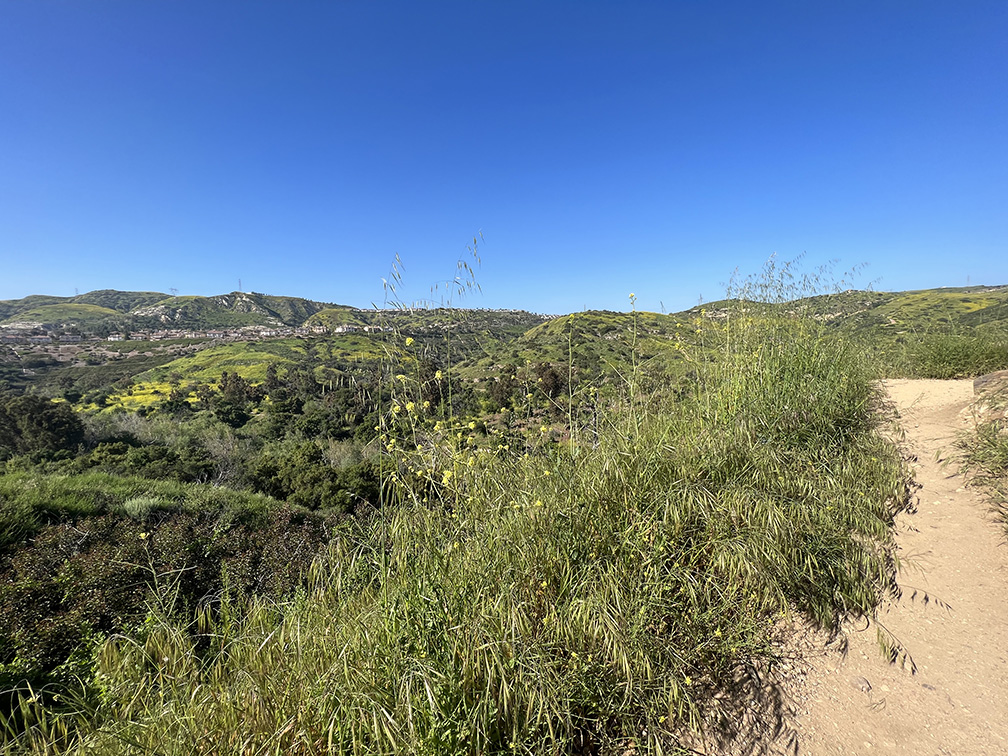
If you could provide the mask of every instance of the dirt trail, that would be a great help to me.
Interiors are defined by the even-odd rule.
[[[899,555],[917,566],[904,569],[900,579],[904,597],[880,616],[881,622],[906,646],[917,666],[916,674],[887,663],[880,655],[875,628],[851,628],[846,658],[834,649],[813,657],[796,723],[798,754],[817,756],[828,754],[1008,754],[1008,549],[1000,525],[993,520],[979,492],[965,486],[954,465],[942,466],[940,460],[952,453],[956,434],[970,425],[968,406],[973,397],[971,381],[892,380],[885,383],[890,396],[898,407],[908,449],[917,456],[915,477],[920,484],[918,512],[898,520]],[[922,591],[932,599],[925,604]]]

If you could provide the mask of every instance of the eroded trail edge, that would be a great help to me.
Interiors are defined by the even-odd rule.
[[[969,405],[973,398],[972,381],[890,380],[884,385],[898,410],[907,450],[915,456],[915,478],[920,485],[917,512],[901,516],[897,522],[899,553],[904,564],[900,579],[903,598],[883,610],[878,620],[910,651],[917,670],[890,664],[879,653],[876,628],[849,627],[847,655],[834,648],[813,655],[795,724],[798,754],[1008,754],[1008,547],[980,492],[968,486],[954,464],[943,464],[953,453],[957,434],[970,427]]]

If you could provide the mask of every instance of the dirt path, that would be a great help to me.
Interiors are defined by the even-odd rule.
[[[938,460],[950,455],[957,432],[969,426],[967,407],[973,396],[970,381],[892,380],[885,384],[898,409],[908,448],[917,455],[915,479],[921,484],[918,513],[900,517],[898,540],[901,557],[917,565],[903,571],[900,581],[905,596],[881,615],[880,620],[909,650],[917,667],[916,674],[887,663],[880,655],[875,628],[850,630],[847,657],[834,650],[813,657],[795,727],[799,754],[817,756],[828,754],[1008,754],[1008,550],[1000,525],[991,518],[981,497],[956,474],[954,466],[942,466]],[[922,591],[932,599],[925,604]]]

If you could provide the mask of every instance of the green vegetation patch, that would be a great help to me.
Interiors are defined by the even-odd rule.
[[[0,476],[0,510],[3,514],[0,532],[29,534],[41,523],[72,520],[80,517],[124,513],[126,501],[140,497],[154,497],[168,510],[184,510],[198,512],[232,513],[261,511],[268,506],[279,506],[277,501],[268,496],[207,485],[183,483],[176,481],[112,475],[94,470],[72,475],[42,475],[32,472],[11,472]],[[0,544],[0,549],[15,541],[10,537]]]
[[[101,321],[107,318],[121,316],[117,311],[95,305],[74,303],[60,303],[58,304],[48,304],[21,311],[7,320],[16,320],[35,321],[55,325],[74,323],[87,324]]]
[[[135,412],[142,408],[149,408],[166,400],[172,394],[174,386],[167,382],[152,382],[142,381],[132,385],[123,391],[109,395],[105,400],[104,407],[99,408],[96,404],[87,404],[81,408],[87,411],[92,411],[98,409],[105,411],[122,411]],[[197,399],[194,392],[189,391],[181,398],[190,403],[194,403]]]
[[[344,307],[330,307],[319,311],[310,316],[305,323],[306,327],[320,325],[331,329],[348,326],[362,328],[369,324],[355,309]]]
[[[197,609],[212,610],[225,592],[234,599],[251,595],[290,596],[315,557],[324,548],[336,523],[330,518],[280,504],[271,498],[212,487],[114,476],[93,472],[72,476],[0,475],[0,672],[0,717],[11,716],[12,688],[39,690],[42,699],[60,706],[60,694],[72,694],[93,681],[93,650],[110,634],[123,632],[142,637],[147,631],[143,619],[153,606],[185,623]]]
[[[206,348],[193,355],[179,358],[137,376],[138,382],[166,382],[174,375],[186,381],[217,382],[223,372],[237,373],[245,379],[258,382],[265,379],[267,366],[271,363],[285,365],[299,360],[298,350],[303,348],[296,339],[237,342]]]
[[[988,494],[993,509],[1004,524],[1005,529],[1008,534],[1008,416],[1008,373],[987,377],[987,385],[982,388],[974,406],[974,416],[975,424],[972,431],[960,437],[958,442],[962,455],[963,470],[978,484],[984,487]]]

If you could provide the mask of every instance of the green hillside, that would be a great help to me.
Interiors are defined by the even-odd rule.
[[[11,320],[20,320],[25,319],[18,317],[20,313],[26,312],[38,307],[63,303],[67,298],[39,295],[32,295],[16,300],[0,300],[0,322]]]
[[[206,329],[256,325],[275,326],[300,326],[310,316],[323,308],[322,304],[295,297],[276,297],[253,293],[233,292],[229,294],[211,297],[193,296],[182,296],[168,297],[131,311],[136,318],[165,326]]]
[[[217,381],[223,372],[235,372],[247,379],[261,381],[265,375],[266,366],[271,363],[286,365],[304,357],[304,350],[296,340],[272,340],[264,342],[241,342],[210,347],[202,350],[191,356],[182,357],[137,375],[137,382],[154,382],[167,381],[172,376],[180,376],[187,381]]]
[[[301,298],[239,292],[210,297],[196,296],[171,296],[156,292],[127,292],[112,290],[98,290],[74,297],[30,296],[21,299],[0,301],[0,322],[39,322],[52,327],[75,325],[85,330],[98,328],[103,325],[116,328],[175,327],[207,329],[257,325],[272,326],[299,326],[328,305]]]
[[[43,323],[44,326],[59,327],[65,325],[74,325],[81,326],[92,325],[113,318],[119,317],[121,313],[111,309],[95,305],[72,302],[40,305],[20,312],[11,320]]]
[[[346,327],[362,328],[370,324],[370,320],[363,315],[358,310],[349,307],[331,306],[319,310],[306,319],[304,323],[305,326],[321,326],[331,329]]]
[[[112,290],[97,290],[73,297],[72,302],[83,304],[91,304],[110,309],[123,313],[127,313],[133,310],[156,302],[165,298],[165,294],[157,292],[132,292]]]
[[[445,308],[370,310],[321,303],[301,298],[237,292],[215,297],[165,295],[154,292],[97,291],[71,298],[32,296],[0,303],[6,322],[38,322],[56,328],[74,325],[86,335],[144,328],[227,329],[248,326],[279,328],[324,326],[330,335],[312,334],[305,342],[250,335],[250,341],[223,344],[211,341],[82,344],[76,358],[47,356],[41,347],[30,355],[12,352],[3,358],[4,382],[11,386],[35,385],[49,393],[70,385],[89,393],[106,382],[118,381],[120,393],[132,376],[138,384],[161,383],[171,374],[184,380],[216,381],[225,370],[261,382],[269,362],[371,374],[371,364],[403,348],[408,338],[416,342],[407,354],[439,366],[450,365],[466,381],[496,380],[526,365],[551,364],[558,374],[581,379],[623,376],[634,362],[654,372],[680,376],[693,369],[684,358],[687,347],[697,356],[721,347],[731,334],[721,326],[729,312],[750,316],[779,312],[805,316],[852,336],[877,359],[886,375],[950,377],[979,374],[1004,363],[1008,344],[1008,286],[977,286],[901,292],[846,291],[773,304],[721,300],[674,314],[591,311],[551,318],[523,311]],[[158,374],[143,375],[155,364]],[[488,384],[477,387],[478,397]]]

